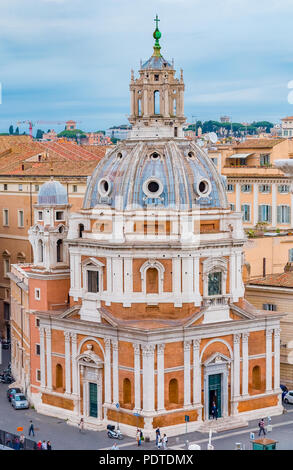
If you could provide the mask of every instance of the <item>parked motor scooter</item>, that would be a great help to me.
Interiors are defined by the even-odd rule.
[[[123,439],[123,435],[121,433],[120,429],[115,430],[115,426],[113,425],[107,425],[107,434],[109,438],[118,439]]]

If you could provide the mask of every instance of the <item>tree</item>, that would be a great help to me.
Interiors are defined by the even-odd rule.
[[[38,129],[36,133],[36,139],[41,140],[43,137],[44,131],[43,131],[40,129]]]
[[[15,131],[15,135],[19,135],[19,127],[17,127]]]
[[[12,135],[13,135],[14,131],[13,125],[10,125],[9,130],[9,134]]]
[[[73,129],[75,130],[65,130],[59,133],[58,136],[59,137],[64,137],[70,139],[76,140],[81,139],[86,137],[84,131],[77,129]]]

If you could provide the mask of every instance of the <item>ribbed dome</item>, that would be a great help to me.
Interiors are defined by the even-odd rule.
[[[169,62],[165,60],[163,56],[156,56],[152,55],[142,66],[141,69],[146,70],[154,69],[158,70],[167,69],[172,69],[173,67]]]
[[[151,208],[164,209],[168,208],[189,209],[197,205],[203,208],[227,208],[228,206],[224,184],[214,165],[205,152],[193,143],[187,140],[177,141],[171,140],[161,141],[155,140],[136,142],[126,141],[118,145],[101,160],[94,171],[88,185],[84,201],[84,208],[93,208],[99,206],[115,207],[117,209],[126,209]]]
[[[66,190],[64,186],[59,182],[52,179],[41,186],[38,195],[38,204],[43,205],[64,205],[68,204],[68,199]]]

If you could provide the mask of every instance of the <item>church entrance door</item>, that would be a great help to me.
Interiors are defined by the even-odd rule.
[[[91,383],[90,381],[89,386],[89,416],[97,418],[98,414],[98,409],[97,390],[97,384],[95,383]]]
[[[222,374],[216,374],[212,375],[209,375],[208,380],[209,378],[209,396],[208,394],[209,400],[209,416],[211,419],[212,415],[212,408],[213,402],[215,402],[218,412],[218,417],[222,417],[222,405],[221,401],[222,389],[221,384],[222,380]]]

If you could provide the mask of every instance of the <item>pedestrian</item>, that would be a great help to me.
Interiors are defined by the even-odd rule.
[[[138,447],[139,446],[141,445],[141,440],[140,429],[137,429],[136,438]]]
[[[41,450],[42,444],[43,443],[39,440],[37,444],[37,449],[40,450]]]
[[[79,424],[79,432],[83,433],[84,429],[84,420],[85,419],[81,418]]]
[[[140,437],[141,445],[144,440],[144,436],[142,430],[140,430]]]
[[[162,445],[162,439],[160,436],[158,439],[157,448],[160,449],[161,449]]]
[[[20,442],[18,436],[16,436],[13,443],[13,448],[16,450],[20,450]]]
[[[41,450],[47,450],[47,444],[45,440],[44,439],[41,445]]]
[[[115,441],[111,449],[112,450],[119,450],[119,448],[116,442]]]
[[[163,448],[165,450],[167,450],[167,447],[168,439],[165,433],[162,440]]]
[[[33,420],[30,420],[29,433],[28,433],[30,437],[31,432],[34,438],[35,435],[34,430],[34,425],[32,421]]]
[[[23,450],[24,448],[25,437],[24,434],[21,434],[19,439],[20,443],[20,449]]]
[[[211,412],[212,412],[213,419],[217,418],[216,419],[217,421],[218,413],[217,407],[215,401],[213,401],[212,406]]]
[[[266,434],[265,429],[265,423],[263,417],[258,424],[259,428],[259,432],[258,436],[262,435],[261,434],[262,431],[265,437]]]
[[[47,450],[52,450],[51,442],[49,441],[47,441]]]
[[[158,443],[161,436],[160,431],[160,430],[158,427],[156,430],[156,446],[158,446]]]

